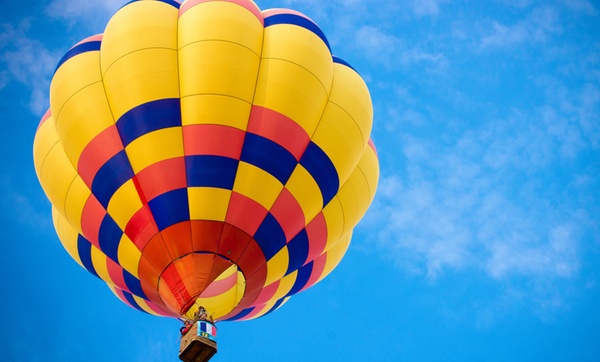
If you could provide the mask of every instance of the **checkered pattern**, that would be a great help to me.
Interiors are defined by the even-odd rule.
[[[65,248],[80,265],[106,282],[117,297],[134,308],[153,314],[180,317],[202,303],[213,305],[217,320],[239,320],[256,318],[277,309],[294,294],[318,282],[338,264],[350,243],[352,229],[365,213],[374,196],[379,172],[376,152],[370,137],[372,110],[368,90],[357,72],[331,52],[327,39],[315,23],[298,12],[279,9],[261,12],[251,0],[192,0],[182,3],[166,1],[132,1],[119,10],[111,20],[104,33],[84,40],[68,51],[58,64],[51,86],[51,110],[44,116],[35,137],[34,158],[38,177],[53,206],[54,225]]]

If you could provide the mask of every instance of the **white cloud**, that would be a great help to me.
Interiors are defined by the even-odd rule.
[[[87,1],[81,2],[77,2],[65,0],[53,0],[48,4],[45,13],[52,18],[64,20],[71,27],[77,24],[82,25],[96,33],[102,32],[108,20],[119,8],[125,4],[125,1],[121,0]]]
[[[413,0],[412,3],[413,10],[417,16],[428,16],[437,15],[439,12],[439,4],[443,1],[439,0]]]
[[[492,21],[490,25],[490,30],[487,35],[482,38],[481,43],[482,48],[503,48],[523,43],[538,42],[546,42],[549,37],[562,31],[559,21],[559,14],[557,9],[549,6],[534,8],[531,12],[525,19],[510,25],[506,25],[496,21]]]
[[[577,12],[581,12],[590,15],[597,15],[597,10],[592,3],[588,0],[560,0],[560,2],[564,4],[567,8],[573,10]]]
[[[28,37],[27,33],[29,29],[29,23],[27,19],[16,26],[9,24],[4,24],[0,25],[0,63],[6,70],[1,77],[0,83],[6,86],[10,80],[14,80],[27,86],[31,89],[31,96],[29,102],[29,106],[33,113],[37,115],[43,114],[48,107],[48,100],[47,91],[49,84],[49,79],[58,60],[59,56],[49,50],[42,44],[38,41]]]
[[[414,47],[410,48],[406,46],[402,39],[377,27],[367,25],[359,28],[355,35],[355,40],[353,43],[360,49],[360,53],[365,55],[370,61],[382,64],[391,69],[398,66],[409,66],[417,64],[426,64],[432,66],[432,69],[444,68],[447,62],[445,56],[440,53],[432,53],[418,47]]]
[[[380,160],[393,158],[402,166],[395,175],[384,175],[368,222],[379,227],[378,246],[400,269],[434,279],[450,271],[475,271],[487,275],[491,280],[502,281],[508,278],[528,278],[541,283],[546,280],[575,278],[581,267],[580,245],[589,216],[576,206],[591,200],[580,200],[572,196],[590,194],[598,183],[597,174],[570,175],[563,161],[577,157],[592,145],[580,137],[577,124],[569,121],[570,114],[546,107],[529,114],[516,111],[507,119],[491,120],[444,141],[433,135],[421,137],[405,135],[399,138],[400,150],[393,154],[393,149],[380,149]],[[557,167],[563,170],[559,179],[549,177]]]

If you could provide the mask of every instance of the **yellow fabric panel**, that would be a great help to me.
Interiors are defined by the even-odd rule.
[[[106,27],[103,37],[101,52],[102,73],[105,74],[107,69],[117,60],[137,50],[153,48],[177,49],[177,31],[178,9],[170,5],[157,1],[139,1],[126,5],[113,15]]]
[[[350,116],[350,115],[334,103],[329,102],[323,114],[323,116],[315,133],[312,137],[312,141],[320,147],[327,155],[333,163],[337,171],[341,185],[348,179],[359,161],[366,146],[366,141],[363,142],[363,137],[360,129]]]
[[[321,210],[323,206],[323,199],[318,185],[307,170],[302,165],[298,164],[289,179],[285,186],[299,203],[303,211],[306,221],[312,220]]]
[[[265,59],[281,59],[296,64],[305,69],[316,77],[328,92],[331,87],[334,71],[332,57],[329,49],[322,39],[309,30],[302,27],[290,24],[279,24],[265,28],[265,41],[262,56]]]
[[[38,129],[36,132],[33,145],[34,164],[36,173],[41,183],[41,176],[44,163],[49,152],[56,146],[59,141],[58,136],[55,130],[55,124],[51,115]]]
[[[270,209],[283,188],[283,185],[273,176],[267,172],[257,167],[245,162],[239,162],[239,164],[234,185],[233,190],[243,195],[248,197],[257,202],[267,209]]]
[[[247,48],[259,56],[261,53],[263,33],[263,27],[261,23],[254,14],[243,7],[235,4],[223,1],[213,1],[196,5],[185,12],[179,19],[179,46],[183,47],[191,43],[206,40],[211,40],[218,39],[238,44]]]
[[[346,111],[354,121],[360,129],[363,137],[363,145],[367,144],[371,132],[373,116],[373,110],[371,98],[367,87],[363,79],[352,69],[344,65],[334,63],[334,81],[332,85],[330,96],[330,101]]]
[[[60,241],[65,249],[68,253],[79,265],[83,267],[78,251],[78,231],[70,225],[66,218],[62,215],[53,206],[52,211],[54,226]]]
[[[326,222],[327,228],[327,240],[324,252],[326,251],[338,242],[343,234],[344,226],[344,213],[339,199],[336,195],[331,201],[323,210],[323,214]]]
[[[143,206],[134,183],[133,179],[129,179],[114,193],[109,202],[107,210],[110,215],[122,230],[124,230],[132,216]]]
[[[178,64],[177,59],[177,51],[173,49],[154,48],[136,51],[119,59],[107,69],[104,75],[104,82],[107,96],[115,119],[119,119],[124,113],[137,106],[157,99],[174,98],[179,98]]]
[[[81,219],[84,207],[91,193],[90,189],[88,187],[78,175],[73,181],[67,193],[65,205],[65,215],[67,219],[76,230],[81,233],[82,230],[81,225]]]
[[[58,68],[52,79],[50,87],[50,102],[53,115],[56,119],[58,124],[63,121],[61,116],[63,107],[73,95],[92,84],[102,81],[99,65],[99,52],[95,51],[90,51],[79,54],[69,59]]]
[[[295,271],[287,275],[281,279],[278,287],[277,290],[274,295],[271,299],[271,301],[275,301],[282,298],[291,290],[295,283],[298,275],[298,271]]]
[[[97,82],[86,87],[75,94],[66,102],[60,114],[59,123],[57,123],[57,131],[67,155],[75,167],[77,167],[79,158],[84,148],[88,145],[90,141],[108,127],[114,125],[114,121],[104,91],[104,87],[102,82]]]
[[[107,260],[106,262],[107,256],[103,252],[99,250],[96,246],[92,245],[91,250],[91,258],[94,269],[99,277],[103,280],[109,284],[114,285],[113,281],[110,277],[107,266]]]
[[[138,138],[129,144],[125,149],[134,173],[138,173],[146,167],[159,161],[177,157],[182,157],[184,153],[183,148],[183,139],[181,127],[169,127],[148,133]]]
[[[363,173],[360,168],[356,168],[356,170],[348,180],[342,187],[338,193],[338,196],[343,209],[344,217],[344,228],[342,234],[349,232],[359,221],[367,210],[370,203],[369,185]]]
[[[320,119],[326,104],[329,90],[324,88],[322,83],[311,73],[302,67],[284,60],[262,58],[255,96],[253,104],[274,110],[290,118],[300,125],[309,135],[313,133]]]
[[[149,307],[147,302],[144,299],[132,294],[132,296],[139,307],[149,314],[158,316],[161,314],[157,314],[153,309]]]
[[[123,234],[119,243],[118,250],[118,254],[117,254],[119,265],[124,269],[137,278],[139,278],[138,272],[138,268],[141,256],[141,251],[137,247],[130,239],[126,234]]]
[[[225,219],[231,195],[231,190],[227,190],[218,188],[206,187],[189,187],[188,191],[190,218],[192,220],[205,220],[224,221]]]
[[[267,276],[265,281],[265,285],[269,285],[278,280],[284,277],[288,267],[289,261],[289,253],[287,247],[284,247],[274,256],[267,262]]]
[[[376,190],[378,185],[379,177],[379,163],[376,152],[370,147],[367,147],[362,157],[358,166],[362,171],[366,178],[367,182],[369,186],[369,193],[370,203],[374,199]]]
[[[57,143],[49,152],[43,165],[40,180],[40,182],[48,198],[61,214],[65,215],[65,203],[68,191],[74,180],[78,175],[65,154],[61,144]]]
[[[183,126],[195,124],[213,124],[230,126],[242,130],[246,131],[252,104],[239,99],[221,95],[203,94],[199,95],[189,96],[181,98],[181,104],[182,124]]]
[[[190,308],[185,315],[187,319],[193,319],[194,315],[198,309],[198,306],[202,306],[206,309],[207,313],[215,319],[218,319],[228,314],[238,305],[244,294],[245,286],[245,280],[241,273],[238,273],[238,284],[224,293],[210,298],[202,298],[204,297],[197,298],[194,308]]]
[[[251,103],[253,98],[260,60],[258,55],[247,48],[234,43],[222,41],[204,41],[188,45],[179,50],[179,66],[182,97],[195,94],[220,94],[230,96]]]
[[[277,300],[273,300],[265,304],[259,305],[255,307],[258,311],[259,309],[261,311],[254,315],[249,319],[255,319],[260,317],[264,315],[270,311],[272,313],[282,307],[288,301],[290,297],[286,297],[280,305],[273,311],[270,310],[277,304]]]
[[[323,272],[317,282],[321,281],[325,277],[339,264],[346,252],[349,246],[352,234],[351,231],[340,240],[340,241],[327,251],[326,263]]]

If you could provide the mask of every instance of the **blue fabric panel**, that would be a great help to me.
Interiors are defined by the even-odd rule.
[[[154,217],[154,219],[160,231],[172,225],[189,220],[189,208],[187,188],[182,188],[167,192],[150,200],[148,204]]]
[[[185,156],[187,183],[188,187],[212,187],[232,190],[233,188],[239,162],[238,160],[222,156],[202,155]]]
[[[285,298],[280,298],[271,309],[268,309],[270,310],[262,315],[264,316],[276,310],[283,302]]]
[[[179,9],[179,8],[181,4],[173,0],[156,0],[165,3]],[[144,1],[142,0],[133,0],[120,7],[122,8],[128,5],[139,1]]]
[[[255,308],[256,307],[251,307],[243,310],[241,312],[234,316],[228,319],[224,320],[225,321],[234,321],[243,318],[252,312]]]
[[[123,291],[123,295],[124,295],[126,300],[137,310],[147,313],[144,309],[140,307],[138,303],[136,302],[131,293],[127,292],[128,291]]]
[[[323,198],[323,207],[329,203],[337,193],[339,188],[339,179],[335,167],[325,152],[319,147],[311,141],[308,146],[299,163],[304,167],[305,167],[318,184]]]
[[[172,127],[181,126],[180,100],[177,98],[170,98],[166,99],[160,99],[143,104],[131,109],[120,117],[116,124],[124,146],[126,146],[139,137],[156,130]]]
[[[104,208],[107,208],[110,200],[113,195],[123,184],[134,176],[134,174],[124,149],[108,160],[97,172],[92,182],[92,192]]]
[[[92,244],[79,233],[77,241],[77,251],[80,259],[85,269],[92,274],[97,277],[99,277],[95,269],[92,261],[91,252]]]
[[[338,57],[334,56],[333,57],[333,62],[336,63],[344,65],[358,73],[351,65],[342,59]]]
[[[261,249],[267,261],[269,260],[286,245],[286,237],[282,228],[274,216],[270,213],[268,213],[253,237]]]
[[[313,268],[313,261],[301,267],[298,271],[297,277],[295,282],[293,286],[286,296],[290,296],[295,294],[299,292],[306,284],[309,280],[311,276]]]
[[[118,248],[123,232],[115,221],[107,214],[102,221],[99,232],[99,240],[100,250],[108,257],[117,263],[118,263]]]
[[[54,73],[59,69],[61,65],[71,58],[83,53],[91,51],[99,51],[101,46],[101,41],[95,40],[96,41],[91,41],[79,44],[72,48],[61,58],[56,67]]]
[[[142,288],[140,280],[128,272],[127,270],[123,269],[123,276],[127,287],[131,293],[139,297],[147,300],[147,298],[144,293]]]
[[[306,18],[295,14],[275,14],[264,19],[264,24],[265,28],[273,25],[282,24],[290,24],[299,26],[304,28],[312,32],[320,38],[325,44],[328,48],[331,53],[331,49],[329,43],[325,35],[321,29],[314,23]]]
[[[305,229],[304,229],[294,237],[287,245],[288,250],[289,254],[289,262],[288,269],[285,275],[287,275],[301,268],[304,263],[305,263],[308,256],[309,248],[309,242],[308,235]]]
[[[283,147],[276,143],[268,139],[251,133],[247,133],[245,139],[241,155],[241,160],[258,167],[269,173],[279,180],[284,185],[291,175],[297,164],[297,162],[293,155]]]

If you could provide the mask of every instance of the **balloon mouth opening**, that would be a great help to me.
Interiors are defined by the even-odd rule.
[[[194,252],[183,256],[171,262],[160,275],[158,281],[158,294],[166,307],[175,314],[188,319],[201,307],[205,308],[210,315],[216,319],[228,314],[238,305],[244,295],[246,283],[245,277],[234,262],[219,254],[212,252]]]
[[[188,313],[192,307],[196,304],[196,299],[199,295],[191,299],[185,304],[184,304],[179,313],[182,316]]]

